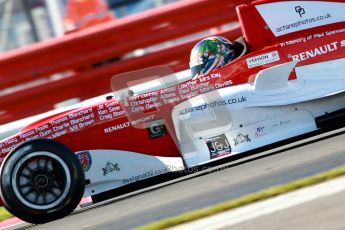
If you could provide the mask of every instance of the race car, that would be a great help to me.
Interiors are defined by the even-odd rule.
[[[345,1],[275,1],[267,0],[239,6],[237,10],[244,37],[235,42],[236,59],[227,65],[199,78],[181,82],[167,67],[155,67],[116,76],[111,80],[114,96],[92,105],[63,112],[32,123],[15,135],[0,142],[1,172],[0,178],[1,198],[6,208],[17,217],[32,223],[42,223],[61,218],[74,210],[83,197],[98,197],[107,192],[173,171],[178,171],[212,162],[329,126],[343,125],[345,102],[345,13]]]

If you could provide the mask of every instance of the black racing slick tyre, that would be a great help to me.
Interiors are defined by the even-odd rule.
[[[23,220],[35,224],[44,223],[64,217],[73,211],[78,205],[84,192],[85,185],[84,172],[82,167],[74,153],[64,145],[53,140],[41,139],[26,142],[20,145],[8,154],[1,166],[0,186],[1,190],[0,195],[5,207],[14,215]]]

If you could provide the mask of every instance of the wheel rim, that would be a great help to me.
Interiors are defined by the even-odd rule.
[[[34,152],[27,155],[18,161],[11,176],[12,186],[15,194],[20,201],[27,206],[34,209],[51,209],[58,205],[66,198],[71,186],[71,176],[67,164],[58,156],[50,152],[42,151]]]

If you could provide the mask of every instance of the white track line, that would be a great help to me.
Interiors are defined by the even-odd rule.
[[[1,222],[0,223],[0,230],[7,229],[15,226],[18,225],[25,223],[25,222],[15,217],[13,217],[13,218],[5,220]],[[79,203],[79,207],[76,208],[79,209],[83,207],[88,205],[88,204],[92,203],[92,201],[91,197],[84,197],[86,198],[82,198],[80,204]]]
[[[24,223],[23,221],[17,218],[13,218],[11,219],[5,220],[0,223],[0,230],[2,230],[10,228],[21,224]]]
[[[208,217],[202,219],[179,225],[168,229],[173,230],[194,230],[206,229],[211,230],[220,229],[238,224],[242,222],[246,221],[281,210],[285,209],[320,198],[328,196],[341,192],[345,190],[345,177],[344,176],[319,184],[304,188],[266,200],[258,202],[241,207]]]

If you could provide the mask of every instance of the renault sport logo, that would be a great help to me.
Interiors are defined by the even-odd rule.
[[[305,11],[304,8],[303,8],[300,6],[296,6],[295,9],[296,13],[298,13],[301,18],[304,13],[305,15]]]

